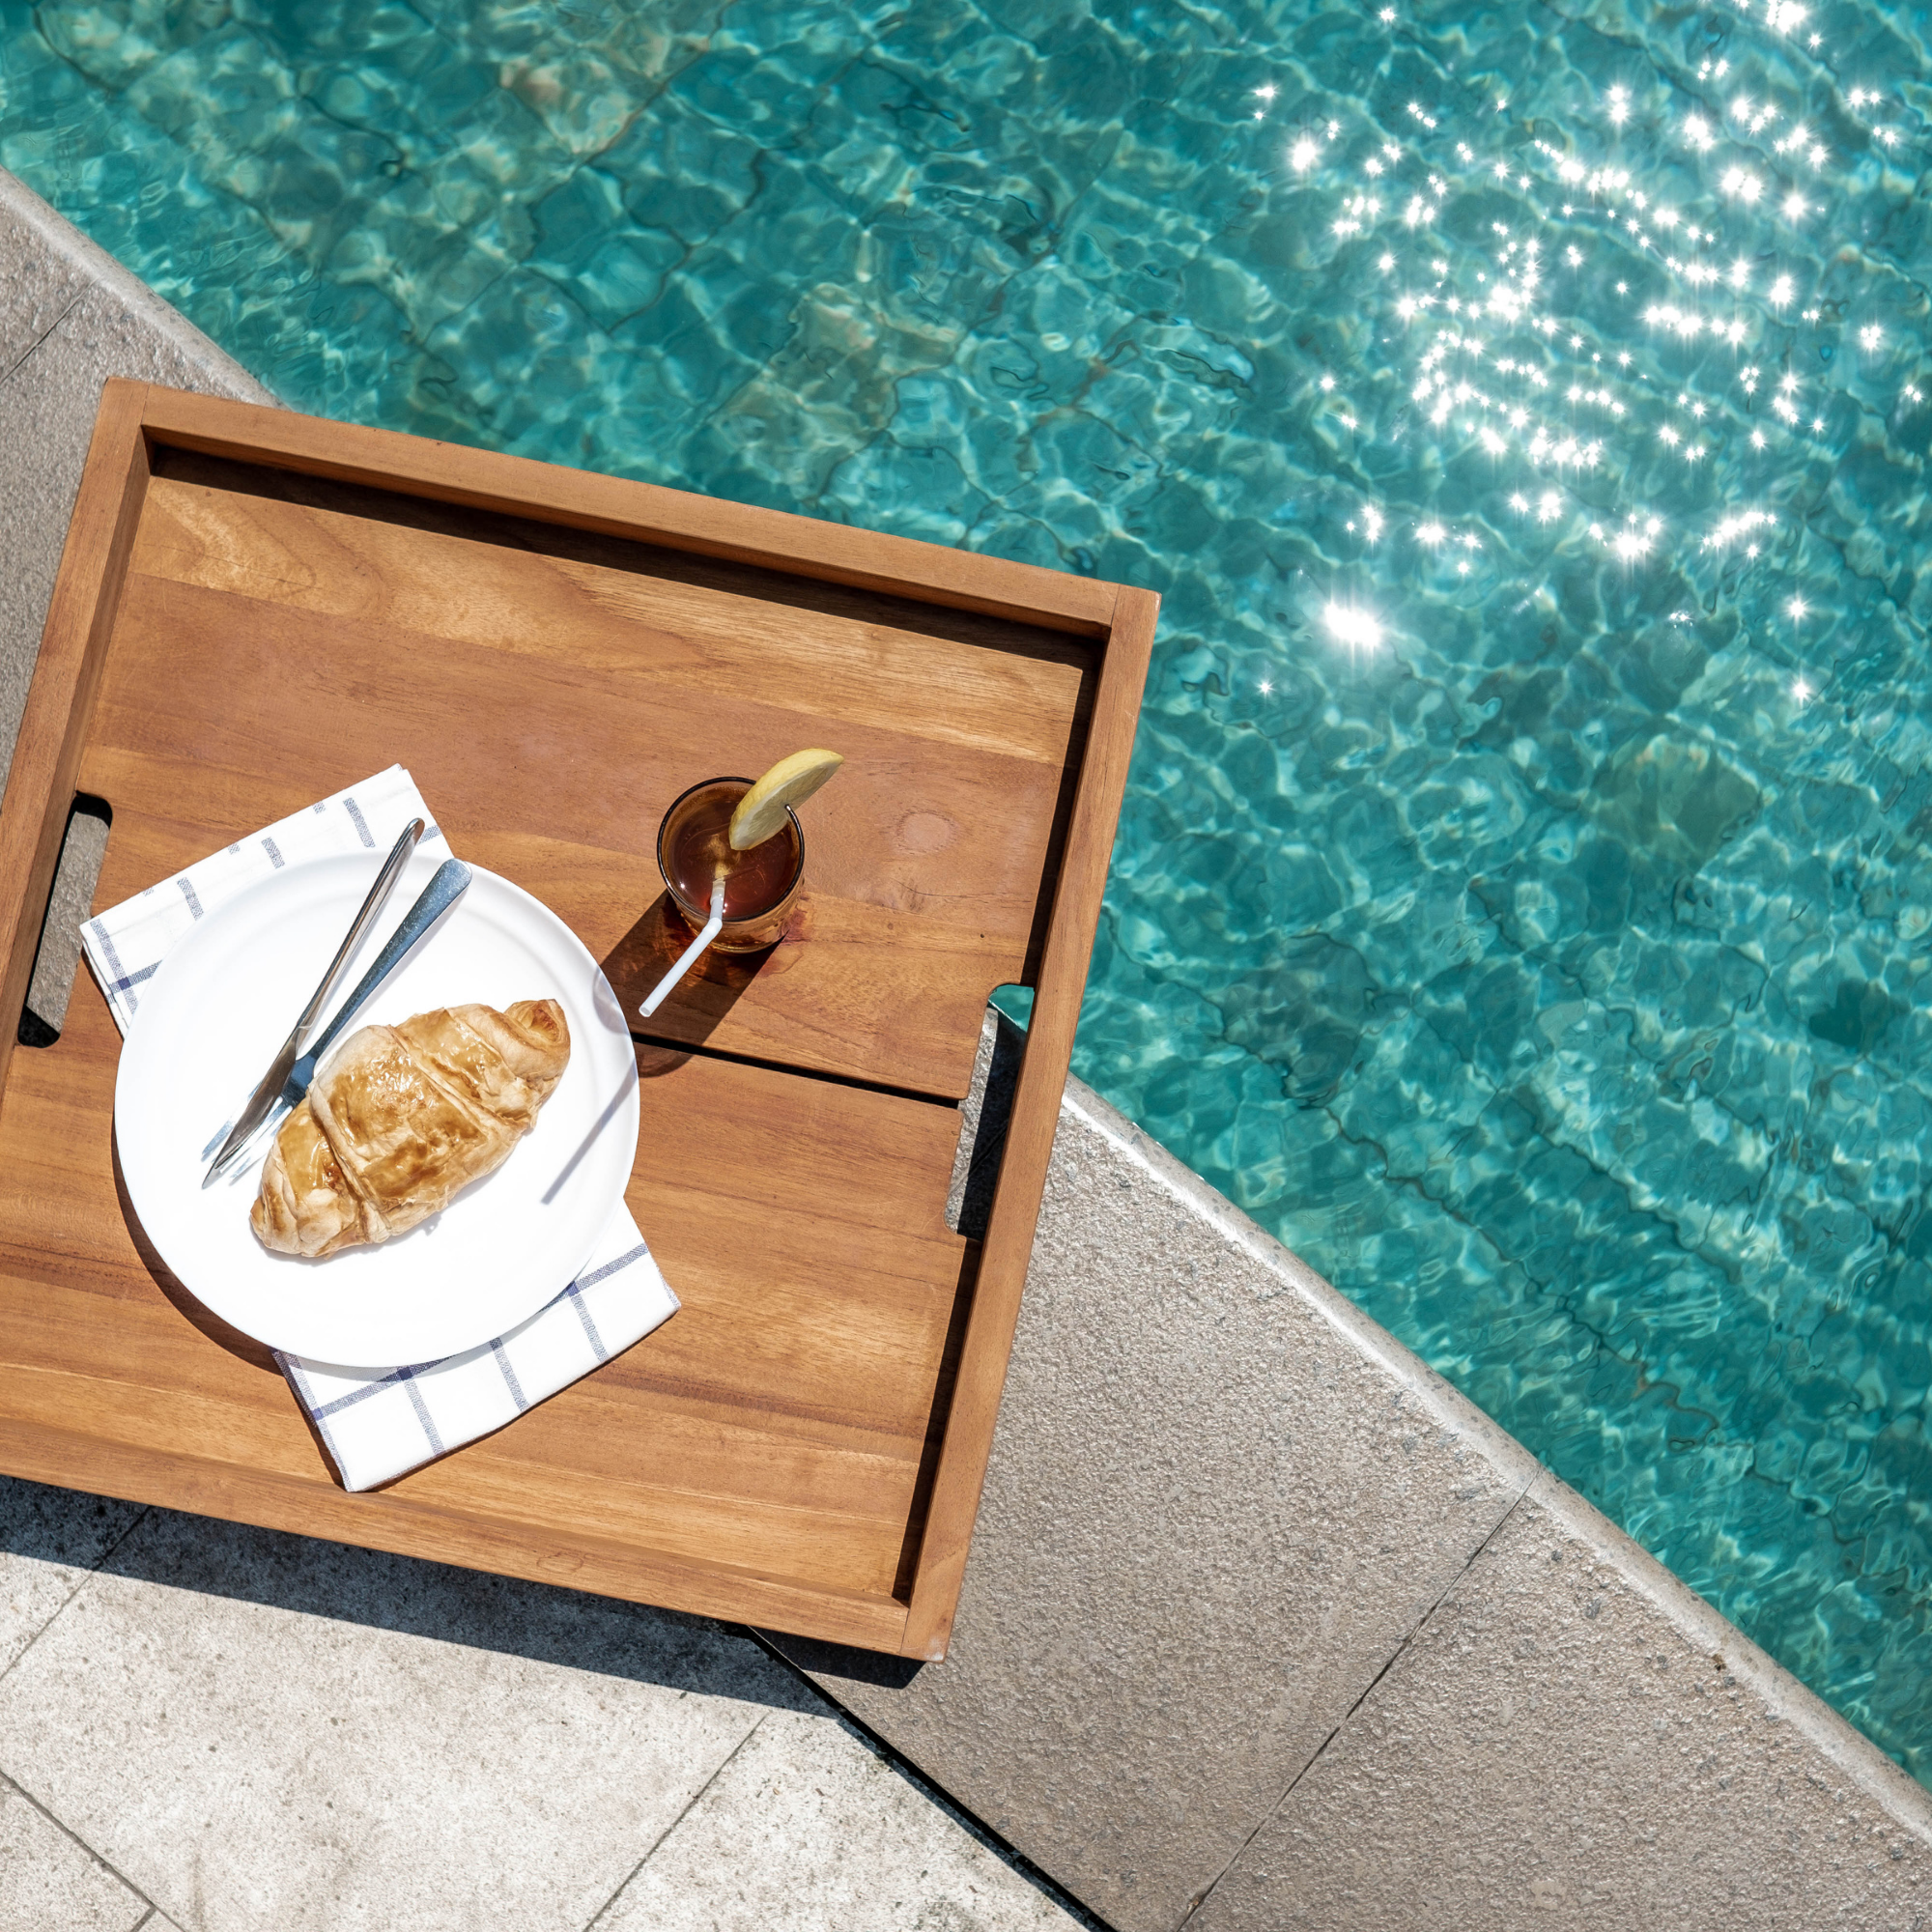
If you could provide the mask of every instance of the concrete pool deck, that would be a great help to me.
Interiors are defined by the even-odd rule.
[[[952,1655],[924,1667],[769,1635],[774,1650],[1102,1920],[1126,1932],[1174,1927],[1804,1926],[1932,1924],[1932,1798],[1375,1324],[1078,1082],[1069,1082]],[[0,1479],[0,1924],[31,1926],[815,1926],[964,1932],[1079,1921],[743,1634],[695,1619]],[[115,373],[259,396],[259,385],[11,179],[0,175],[0,696],[10,747],[101,379]],[[1016,1039],[989,1027],[974,1172],[959,1191],[966,1219],[997,1156],[999,1094]],[[48,952],[29,1004],[55,1029],[71,971]]]

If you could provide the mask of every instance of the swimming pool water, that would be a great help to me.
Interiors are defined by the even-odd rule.
[[[1078,1070],[1387,1324],[1908,1767],[1932,1778],[1932,1218],[1926,1215],[1932,904],[1932,571],[1922,571],[1928,402],[1925,10],[1872,3],[1245,6],[672,0],[664,5],[0,3],[0,157],[295,404],[1155,586],[1166,609],[1079,1039]]]

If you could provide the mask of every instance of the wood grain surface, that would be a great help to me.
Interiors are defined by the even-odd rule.
[[[0,1010],[9,1016],[0,1030],[0,1090],[4,1084],[33,970],[41,921],[52,888],[76,775],[149,480],[149,450],[141,423],[148,386],[118,381],[106,384],[9,770],[4,804],[0,804]]]
[[[976,1248],[947,1228],[943,1210],[959,1119],[955,1109],[815,1079],[643,1045],[642,1129],[629,1202],[684,1306],[656,1335],[483,1442],[401,1479],[377,1497],[346,1497],[269,1356],[195,1304],[144,1239],[117,1185],[112,1107],[120,1040],[100,1000],[80,997],[56,1046],[19,1053],[0,1122],[0,1423],[15,1433],[48,1429],[97,1440],[106,1464],[153,1465],[164,1474],[122,1492],[187,1508],[190,1494],[262,1495],[233,1513],[355,1541],[411,1548],[411,1525],[441,1524],[438,1552],[461,1561],[458,1530],[534,1539],[521,1574],[554,1575],[557,1551],[631,1549],[655,1570],[653,1600],[684,1607],[751,1614],[715,1594],[720,1577],[753,1577],[769,1588],[831,1590],[876,1641],[904,1623],[895,1598],[950,1328],[971,1289]],[[695,1594],[661,1579],[686,1561],[702,1565],[707,1587]],[[18,1471],[67,1483],[99,1479],[42,1463]]]
[[[914,595],[923,603],[1007,616],[1081,636],[1105,637],[1111,625],[1118,586],[1030,565],[385,430],[344,424],[155,385],[149,389],[143,419],[155,439],[171,446],[480,509],[509,511],[606,534],[650,540],[719,558],[773,564],[797,577]]]
[[[705,961],[638,1043],[643,1117],[629,1200],[684,1305],[653,1337],[498,1433],[372,1494],[346,1495],[268,1353],[199,1307],[148,1247],[119,1183],[112,1126],[119,1038],[99,994],[79,989],[55,1046],[13,1053],[0,1101],[0,1466],[17,1474],[923,1657],[943,1655],[988,1453],[1131,745],[1157,602],[1146,593],[573,471],[128,384],[109,384],[0,820],[0,937],[17,1012],[68,807],[76,787],[107,798],[115,815],[95,902],[111,905],[254,829],[395,761],[409,765],[457,851],[525,885],[572,924],[632,1005],[682,943],[655,872],[654,832],[669,799],[700,776],[756,771],[809,742],[844,752],[846,770],[805,809],[808,888],[794,930],[770,954]],[[1009,980],[1037,985],[1032,1030],[984,1250],[947,1230],[943,1209],[986,994]]]
[[[1120,619],[1105,662],[1094,730],[1087,744],[1079,800],[1054,893],[1045,963],[1037,985],[973,1306],[949,1407],[905,1635],[906,1653],[937,1660],[945,1656],[988,1460],[1069,1063],[1097,910],[1110,859],[1158,611],[1158,599],[1150,592],[1122,589]]]
[[[1058,851],[1062,776],[1085,727],[1088,644],[980,617],[914,631],[922,607],[832,591],[833,610],[758,596],[728,565],[664,575],[681,559],[597,538],[559,557],[542,526],[478,527],[475,512],[361,497],[353,513],[338,487],[163,451],[149,490],[81,781],[110,802],[125,832],[105,891],[134,890],[265,823],[264,773],[291,810],[397,760],[407,763],[457,849],[543,896],[603,960],[660,895],[654,838],[666,807],[692,782],[725,772],[753,776],[800,745],[824,744],[847,756],[846,770],[805,810],[807,902],[794,938],[720,1002],[698,981],[654,1016],[657,1036],[956,1100],[965,1092],[987,995],[1028,974],[1042,889]],[[204,776],[192,790],[166,781],[184,767]],[[147,822],[156,797],[177,838]]]

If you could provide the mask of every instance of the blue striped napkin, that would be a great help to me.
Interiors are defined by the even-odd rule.
[[[429,826],[420,844],[426,849],[443,838],[407,770],[398,765],[233,844],[83,923],[82,947],[124,1037],[140,1006],[140,988],[157,970],[169,948],[207,912],[257,880],[292,864],[366,849],[388,850],[410,820],[420,815]]]
[[[369,1490],[490,1433],[629,1348],[666,1321],[679,1307],[628,1208],[621,1201],[583,1271],[548,1305],[497,1340],[440,1361],[388,1368],[344,1367],[275,1352],[275,1357],[325,1443],[348,1491]],[[89,921],[81,927],[82,948],[124,1037],[139,1009],[142,988],[159,968],[169,948],[206,913],[254,881],[288,865],[363,849],[387,850],[412,817],[429,822],[423,844],[442,838],[406,768],[394,767],[236,843]]]
[[[338,1367],[273,1351],[351,1492],[371,1488],[502,1427],[531,1406],[600,1366],[665,1321],[679,1307],[628,1209],[621,1205],[581,1275],[547,1306],[500,1338],[455,1356],[372,1375],[369,1370]]]

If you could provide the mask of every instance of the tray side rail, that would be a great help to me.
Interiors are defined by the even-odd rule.
[[[157,447],[173,446],[477,509],[533,518],[1049,628],[1094,639],[1098,672],[1046,923],[1035,1006],[1006,1151],[951,1386],[933,1419],[935,1456],[908,1587],[890,1601],[832,1602],[833,1593],[766,1578],[735,1614],[928,1660],[945,1656],[996,1423],[1146,680],[1159,600],[1153,593],[656,487],[119,380],[106,384],[0,813],[0,939],[14,1016],[23,1000]],[[413,1511],[370,1498],[334,1498],[341,1521],[318,1532],[313,1499],[264,1516],[202,1479],[202,1507],[379,1547],[417,1548],[427,1533]],[[612,1549],[572,1579],[611,1593],[729,1614],[730,1583]],[[508,1549],[459,1554],[460,1537],[428,1536],[444,1559],[535,1575]],[[108,1492],[153,1499],[155,1471],[101,1467],[89,1473]],[[8,1466],[72,1481],[11,1439]],[[0,1104],[14,1042],[12,1024],[0,1033]]]
[[[207,455],[504,514],[561,524],[661,546],[1094,638],[1105,638],[1113,625],[1118,588],[1114,583],[777,511],[403,434],[152,385],[144,417],[150,436],[162,443]]]
[[[380,1491],[352,1493],[259,1467],[242,1469],[190,1455],[162,1455],[116,1441],[108,1428],[90,1428],[84,1388],[71,1429],[59,1429],[0,1416],[0,1469],[24,1479],[420,1559],[728,1620],[749,1621],[889,1653],[896,1649],[906,1611],[897,1601],[656,1551],[614,1536],[607,1539],[560,1528],[542,1530],[440,1507],[408,1493]]]
[[[1007,1134],[1006,1144],[914,1573],[901,1654],[935,1662],[946,1654],[989,1458],[1052,1149],[1135,735],[1160,602],[1155,592],[1122,586],[1102,663],[1075,805],[1054,895],[1048,936]]]
[[[106,382],[0,807],[0,1099],[5,1088],[94,704],[150,475],[149,448],[143,423],[149,385],[119,378]]]

